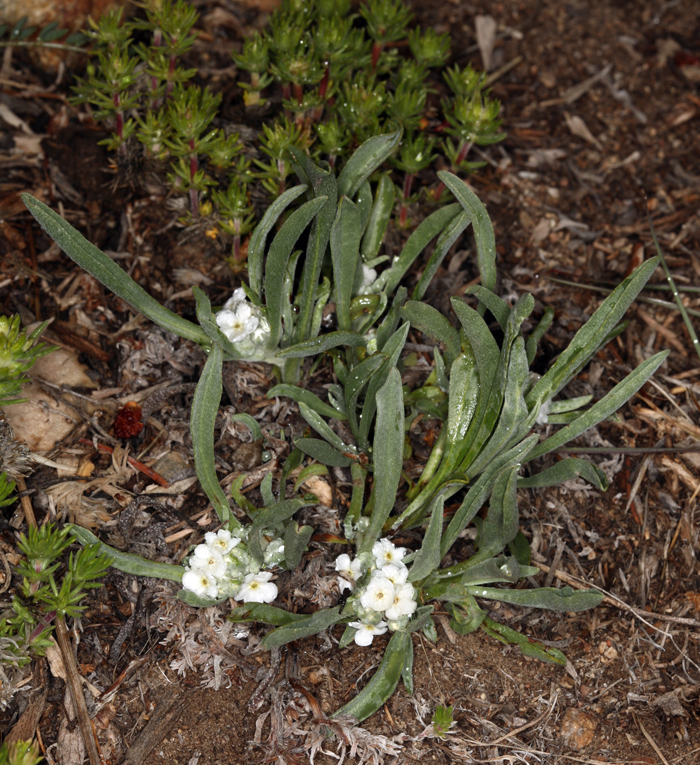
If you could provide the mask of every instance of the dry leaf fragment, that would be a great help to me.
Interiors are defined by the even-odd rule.
[[[489,72],[492,67],[493,51],[496,39],[497,23],[493,17],[489,15],[477,15],[475,19],[475,32],[478,45],[482,59],[484,71]]]
[[[590,131],[581,117],[577,115],[571,115],[567,112],[565,112],[565,117],[567,125],[573,135],[582,138],[596,147],[600,151],[604,150],[601,143]]]

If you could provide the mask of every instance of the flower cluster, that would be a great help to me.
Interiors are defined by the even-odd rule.
[[[205,533],[205,543],[195,546],[182,579],[183,588],[193,592],[200,597],[218,600],[229,597],[244,602],[270,603],[275,600],[278,591],[276,585],[270,581],[273,575],[270,571],[263,571],[258,563],[248,552],[245,544],[240,537],[234,537],[228,530],[220,530],[216,533],[211,532]],[[284,559],[284,545],[281,539],[273,539],[265,548],[263,565],[267,567],[278,565]]]
[[[216,321],[222,332],[244,357],[249,360],[259,360],[264,358],[267,343],[270,333],[270,327],[262,309],[247,300],[245,292],[241,287],[234,291],[233,295],[225,304],[222,310],[216,314]]]
[[[397,547],[387,539],[381,539],[374,544],[371,554],[363,553],[352,561],[347,553],[337,557],[335,569],[340,573],[339,582],[340,590],[350,589],[353,593],[352,606],[359,619],[348,625],[357,630],[354,636],[355,643],[362,646],[370,645],[374,636],[383,634],[388,630],[395,632],[405,628],[410,617],[416,611],[415,588],[408,581],[408,569],[402,560],[406,552],[405,548]]]

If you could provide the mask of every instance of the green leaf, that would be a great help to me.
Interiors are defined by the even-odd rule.
[[[559,588],[540,588],[529,590],[519,590],[482,587],[467,587],[468,591],[475,596],[522,606],[558,611],[575,612],[591,609],[600,604],[605,596],[602,592],[593,589],[585,590],[573,590],[570,586]]]
[[[544,311],[543,315],[534,331],[530,335],[527,339],[526,344],[528,364],[532,364],[537,352],[537,346],[551,324],[554,317],[554,310],[551,306],[547,306]]]
[[[43,42],[53,42],[67,34],[67,30],[58,28],[58,21],[53,21],[43,28],[37,39]]]
[[[295,443],[296,447],[305,454],[325,465],[332,467],[348,467],[353,461],[351,458],[343,454],[321,439],[309,438],[300,438]]]
[[[360,419],[359,431],[357,436],[359,447],[367,452],[369,444],[369,430],[376,411],[377,401],[377,392],[385,384],[390,370],[395,367],[405,344],[410,325],[407,321],[400,327],[384,345],[381,352],[387,356],[383,363],[371,377],[369,383]]]
[[[389,373],[386,383],[377,393],[377,418],[375,430],[373,454],[380,460],[375,463],[373,498],[374,504],[369,525],[364,535],[360,552],[371,551],[373,544],[380,535],[385,522],[393,509],[397,494],[403,463],[404,431],[404,413],[401,377],[397,369],[393,368]]]
[[[303,403],[299,404],[300,413],[309,425],[330,444],[340,452],[354,452],[355,448],[347,445],[343,441],[318,414]]]
[[[181,583],[185,569],[181,566],[151,561],[134,554],[125,553],[103,543],[89,530],[77,525],[66,524],[66,528],[71,535],[84,546],[99,545],[99,553],[110,558],[109,565],[123,572],[135,575],[169,580]]]
[[[553,365],[533,387],[526,397],[526,402],[529,410],[541,405],[563,388],[566,383],[578,374],[592,356],[604,343],[608,335],[618,324],[629,306],[635,299],[653,273],[659,263],[659,257],[654,257],[643,263],[610,294],[591,318],[577,333],[566,350],[562,352]]]
[[[518,645],[523,655],[549,663],[555,663],[565,667],[567,661],[565,655],[557,649],[531,640],[526,636],[491,619],[487,616],[480,627],[487,634],[505,644]]]
[[[250,286],[259,299],[262,295],[262,285],[263,267],[266,239],[269,233],[273,229],[279,218],[288,206],[309,188],[305,185],[299,185],[285,191],[269,206],[251,236],[248,249],[248,275]]]
[[[212,348],[199,380],[192,403],[190,424],[196,473],[199,481],[222,523],[228,523],[231,531],[241,526],[231,511],[226,496],[221,487],[216,473],[214,449],[214,429],[222,394],[222,372],[223,354],[220,346],[214,344]]]
[[[209,337],[201,328],[166,309],[145,291],[106,255],[93,245],[60,216],[43,203],[25,192],[21,196],[28,209],[46,232],[70,258],[115,294],[149,319],[165,329],[208,348],[210,342]]]
[[[513,439],[520,440],[519,428],[528,415],[523,393],[529,378],[529,371],[524,341],[523,337],[517,337],[514,342],[512,348],[505,380],[505,391],[503,395],[503,401],[494,431],[477,457],[467,468],[469,475],[475,475],[481,472],[488,463],[498,454],[508,447]]]
[[[326,466],[317,464],[307,465],[304,469],[303,468],[297,477],[294,484],[294,492],[298,491],[300,486],[309,478],[313,476],[327,476],[329,472]]]
[[[307,157],[305,168],[311,182],[311,187],[314,197],[319,198],[325,196],[327,200],[314,219],[309,235],[297,297],[299,302],[299,313],[295,321],[294,341],[298,343],[309,340],[320,275],[337,209],[338,189],[334,174],[325,162],[326,169],[317,166]]]
[[[288,520],[300,509],[314,503],[298,499],[291,499],[281,501],[258,511],[254,516],[253,523],[248,532],[248,552],[259,562],[263,561],[263,553],[261,543],[261,534],[264,529],[274,526]]]
[[[284,313],[284,303],[287,299],[285,285],[287,274],[287,267],[295,244],[308,225],[316,216],[327,201],[327,197],[321,196],[307,202],[290,215],[274,238],[269,250],[265,267],[265,298],[270,328],[269,348],[274,348],[278,346],[282,332],[282,317]]]
[[[602,491],[606,491],[608,487],[608,480],[604,472],[592,463],[580,458],[568,458],[562,460],[546,470],[527,478],[519,477],[518,482],[518,488],[538,488],[557,485],[569,480],[581,477]]]
[[[303,403],[317,414],[343,421],[347,420],[347,416],[333,407],[323,402],[320,398],[310,391],[296,386],[285,384],[279,384],[268,390],[266,395],[268,399],[274,398],[278,396],[282,396],[287,397],[299,403]]]
[[[489,290],[480,285],[474,285],[468,288],[466,294],[474,294],[478,299],[494,316],[503,330],[507,329],[506,328],[510,312],[510,308],[502,299]]]
[[[192,289],[196,302],[196,314],[201,327],[207,335],[211,343],[219,345],[224,352],[226,360],[238,360],[242,357],[238,350],[230,340],[226,337],[212,318],[212,314],[211,305],[209,299],[202,291],[199,287],[193,285]]]
[[[352,347],[364,347],[367,342],[363,336],[354,332],[344,332],[336,331],[302,342],[281,350],[276,355],[285,358],[301,358],[309,356],[313,356],[333,348],[345,346]]]
[[[377,188],[371,213],[366,230],[362,239],[361,248],[362,261],[366,263],[376,257],[382,244],[393,209],[395,193],[395,188],[389,173],[381,175]]]
[[[195,594],[193,591],[182,589],[178,591],[176,596],[178,600],[192,607],[203,608],[211,607],[221,603],[226,602],[228,598],[217,599],[211,598],[204,598]]]
[[[230,416],[230,422],[239,422],[248,427],[252,435],[253,441],[260,441],[263,437],[263,435],[259,424],[250,414],[244,413],[238,413]]]
[[[353,294],[353,288],[360,257],[359,251],[361,232],[360,212],[350,199],[342,195],[339,203],[336,217],[331,232],[330,243],[335,292],[336,312],[338,326],[341,331],[351,331],[350,304]]]
[[[267,650],[284,645],[293,641],[314,635],[326,629],[341,620],[339,607],[317,611],[303,620],[299,620],[292,624],[279,627],[264,637],[260,645]]]
[[[288,625],[308,619],[308,615],[302,614],[296,614],[267,604],[257,603],[247,603],[234,608],[227,618],[233,623],[258,622],[280,626]]]
[[[654,355],[639,366],[622,381],[615,386],[607,395],[579,417],[575,421],[535,447],[528,457],[528,461],[557,449],[606,418],[616,411],[636,393],[656,371],[668,355],[669,351],[664,351]]]
[[[443,535],[441,542],[441,557],[445,556],[460,534],[487,500],[499,472],[522,462],[538,440],[538,436],[534,434],[503,454],[495,458],[492,464],[488,466],[471,487],[461,505],[453,517]]]
[[[417,258],[432,239],[443,231],[460,212],[461,207],[457,204],[452,204],[441,208],[434,212],[421,222],[408,238],[398,258],[387,271],[385,289],[387,293],[391,293],[396,287]]]
[[[408,580],[412,583],[424,579],[439,567],[441,559],[440,552],[440,542],[442,531],[444,503],[444,497],[438,495],[433,501],[430,519],[421,547],[418,551],[411,565]]]
[[[476,244],[479,269],[481,276],[481,283],[487,290],[494,290],[496,283],[496,251],[494,230],[486,208],[478,198],[463,181],[453,174],[445,171],[440,171],[437,176],[447,186],[464,209],[471,216]]]
[[[419,281],[414,290],[412,296],[412,300],[421,300],[425,294],[431,281],[450,249],[471,222],[470,214],[464,212],[454,217],[442,232],[435,247],[434,251],[424,269]]]
[[[371,188],[369,181],[365,180],[360,186],[354,200],[360,214],[360,232],[362,237],[367,227],[372,209],[372,195]]]
[[[348,160],[338,179],[338,194],[352,198],[362,184],[391,154],[397,146],[401,137],[401,130],[387,135],[374,136],[363,143]]]
[[[478,553],[470,558],[470,562],[488,559],[502,552],[508,543],[514,539],[518,530],[517,493],[517,473],[520,465],[514,465],[506,468],[497,475],[491,495],[488,514],[481,525],[476,542]]]
[[[374,373],[378,370],[387,358],[384,354],[377,353],[365,359],[350,371],[344,386],[345,388],[345,403],[351,429],[354,434],[358,432],[359,424],[358,424],[357,401],[364,387],[369,381]]]
[[[396,688],[404,670],[406,652],[409,650],[408,645],[412,640],[410,634],[403,632],[394,632],[386,648],[381,664],[365,688],[351,701],[331,716],[336,717],[346,714],[352,715],[361,723],[375,712],[379,710],[390,697]]]
[[[413,695],[413,679],[412,675],[413,665],[413,645],[412,640],[407,640],[406,651],[405,649],[401,675],[404,686],[409,694]]]
[[[507,325],[499,359],[486,402],[475,417],[465,440],[468,447],[460,469],[472,476],[477,472],[472,469],[472,464],[497,426],[506,390],[506,381],[510,365],[510,357],[523,322],[529,315],[534,307],[534,298],[530,295],[524,295],[516,303],[511,310]],[[521,361],[513,367],[512,373],[517,380],[521,369]],[[519,431],[520,423],[515,422],[515,427]],[[514,393],[514,398],[518,401],[518,396]]]
[[[286,526],[284,538],[285,567],[288,571],[296,569],[300,562],[303,554],[313,533],[313,527],[305,525],[300,527],[294,520]]]
[[[400,314],[403,319],[409,321],[411,325],[440,344],[445,349],[445,358],[448,368],[461,352],[461,344],[458,332],[452,327],[450,323],[438,310],[427,304],[411,300],[401,309]]]

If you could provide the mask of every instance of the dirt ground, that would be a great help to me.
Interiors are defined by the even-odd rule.
[[[176,601],[167,584],[151,587],[112,574],[90,598],[88,610],[72,635],[105,762],[181,765],[336,762],[342,748],[350,762],[700,764],[698,713],[700,614],[697,495],[700,490],[700,365],[677,310],[643,299],[630,308],[628,329],[602,351],[568,390],[601,396],[653,351],[668,347],[670,355],[655,377],[620,413],[619,421],[602,424],[576,442],[611,476],[611,487],[604,495],[581,484],[519,493],[522,529],[530,541],[541,584],[594,584],[609,595],[595,611],[563,615],[495,604],[492,617],[567,653],[567,668],[539,663],[477,632],[463,637],[451,631],[447,614],[438,612],[438,644],[414,635],[414,694],[401,689],[359,729],[336,724],[333,739],[322,721],[366,683],[381,657],[382,637],[369,648],[336,649],[337,632],[293,644],[272,656],[256,649],[263,629],[226,622],[226,609],[196,613]],[[495,2],[415,2],[419,23],[452,33],[454,62],[483,64],[474,31],[476,15],[489,13],[499,25],[492,61],[493,94],[501,100],[507,140],[480,154],[488,165],[469,181],[487,206],[496,230],[501,296],[532,292],[538,317],[547,305],[557,312],[537,363],[544,369],[601,301],[604,292],[653,251],[647,211],[678,286],[700,285],[700,5],[694,0],[639,2],[508,0]],[[63,498],[71,520],[94,525],[105,541],[118,544],[116,515],[127,501],[120,491],[138,494],[152,481],[123,461],[125,445],[141,460],[167,452],[174,464],[159,462],[153,469],[178,477],[188,474],[188,395],[204,360],[196,349],[134,320],[125,306],[71,266],[25,212],[17,194],[26,190],[59,208],[94,244],[111,251],[154,296],[187,317],[195,311],[178,268],[198,270],[214,303],[237,284],[214,241],[183,238],[156,178],[135,183],[126,168],[110,174],[98,131],[67,106],[68,86],[17,53],[0,80],[0,102],[26,123],[29,133],[0,116],[0,299],[4,313],[20,312],[25,323],[57,315],[48,337],[79,354],[96,389],[79,417],[76,431],[50,457],[91,463],[102,483]],[[254,11],[227,0],[197,3],[210,37],[196,44],[194,59],[226,94],[223,121],[242,122],[240,92],[226,52],[240,45],[240,30],[263,23]],[[36,663],[30,691],[19,693],[0,719],[6,733],[37,698],[45,698],[38,729],[49,762],[76,763],[66,746],[65,683]],[[293,435],[302,432],[292,404],[266,401],[270,369],[244,364],[228,372],[220,425],[235,407]],[[168,533],[170,559],[179,561],[215,520],[197,486],[163,499],[152,519]],[[146,399],[162,383],[178,388],[153,411],[154,421],[138,442],[115,438],[112,425],[120,401]],[[447,312],[446,297],[462,293],[477,274],[467,236],[435,279],[428,299]],[[229,423],[219,442],[222,474],[275,469],[284,450],[262,467],[245,429]],[[318,584],[340,548],[313,541],[303,569],[285,584],[291,597],[323,601]],[[55,469],[45,467],[26,480],[38,517],[59,504]],[[453,704],[455,725],[443,739],[429,726],[436,705]],[[338,531],[342,512],[320,512],[308,521],[320,531]],[[12,550],[18,527],[9,509],[1,528],[3,544]],[[211,32],[218,8],[236,19],[220,35]],[[648,297],[671,301],[659,271]],[[336,481],[333,506],[341,508],[349,489]],[[115,448],[111,457],[88,445],[93,436]],[[697,294],[687,292],[686,307],[700,310]],[[148,529],[151,517],[141,509],[136,524]],[[121,627],[133,615],[133,631],[125,636]]]

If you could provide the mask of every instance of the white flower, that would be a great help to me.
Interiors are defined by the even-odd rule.
[[[206,544],[200,544],[195,548],[194,553],[189,562],[191,568],[209,573],[212,577],[219,577],[223,575],[226,570],[227,565],[220,553]]]
[[[363,264],[362,267],[362,283],[357,293],[361,295],[372,293],[372,286],[377,278],[377,273],[375,269],[369,268]]]
[[[339,575],[338,580],[338,586],[340,594],[342,595],[346,589],[353,593],[355,585],[351,582]]]
[[[357,630],[354,637],[355,643],[360,646],[368,646],[372,643],[374,635],[383,635],[387,630],[387,626],[385,622],[381,621],[375,625],[362,623],[364,622],[351,622],[349,625]]]
[[[381,568],[381,574],[391,581],[394,586],[397,587],[406,583],[409,574],[407,567],[399,561],[394,564],[387,564]]]
[[[385,565],[401,563],[402,559],[406,552],[406,548],[397,548],[392,542],[387,539],[382,539],[373,544],[372,553],[375,557],[376,563],[379,568],[383,568]]]
[[[189,590],[201,597],[205,597],[215,599],[218,593],[216,579],[206,571],[194,569],[186,571],[183,575],[182,584],[184,589]]]
[[[254,310],[254,306],[245,301],[237,302],[236,303],[233,298],[226,303],[224,308],[216,314],[216,321],[220,329],[230,342],[234,343],[242,341],[254,332],[258,327],[260,322],[258,314]]]
[[[232,537],[231,532],[221,528],[218,532],[207,532],[205,535],[205,543],[212,549],[218,552],[223,556],[240,543],[241,539],[236,537]]]
[[[391,621],[399,620],[402,616],[409,616],[413,614],[417,608],[417,604],[414,599],[415,591],[413,586],[409,583],[405,583],[396,588],[395,591],[393,603],[385,610],[385,617]]]
[[[394,603],[395,591],[394,586],[389,579],[380,574],[378,575],[373,575],[365,590],[360,598],[360,603],[364,608],[376,611],[383,611]]]
[[[246,602],[269,603],[277,598],[278,591],[277,586],[269,580],[273,577],[273,573],[264,571],[256,574],[250,574],[246,576],[242,586],[234,598]]]
[[[544,425],[548,423],[548,417],[551,407],[552,403],[552,399],[548,398],[543,404],[540,408],[538,415],[536,419],[536,423],[540,425]]]

